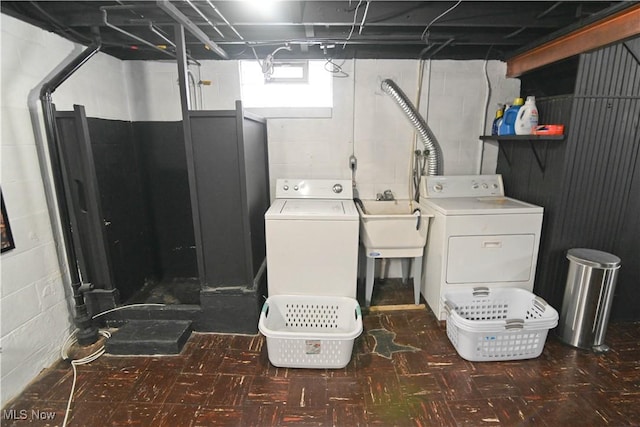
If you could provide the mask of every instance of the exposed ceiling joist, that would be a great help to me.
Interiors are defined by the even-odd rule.
[[[326,59],[330,53],[332,58],[411,59],[423,58],[464,60],[477,59],[507,59],[559,36],[630,7],[639,2],[596,0],[556,1],[463,1],[453,8],[454,1],[420,1],[290,0],[273,2],[268,12],[246,1],[202,0],[165,0],[155,1],[129,0],[55,1],[44,0],[22,1],[1,0],[2,11],[78,43],[89,44],[95,32],[99,32],[103,42],[103,52],[123,60],[160,60],[168,58],[164,50],[174,52],[176,22],[180,23],[189,32],[185,35],[188,52],[193,60],[244,59],[255,59],[254,48],[259,57],[263,57],[279,46],[290,45],[297,48],[280,53],[279,59]],[[108,26],[104,21],[101,10],[108,10]],[[425,38],[422,33],[428,28],[429,37]]]
[[[616,14],[565,35],[507,60],[507,77],[517,77],[527,72],[558,61],[623,40],[640,35],[640,2]]]
[[[169,2],[169,0],[157,0],[157,5],[170,16],[182,25],[206,46],[215,52],[224,59],[228,59],[229,57],[226,52],[210,39],[206,33],[205,33]]]

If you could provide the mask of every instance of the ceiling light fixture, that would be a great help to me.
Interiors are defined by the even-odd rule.
[[[249,7],[253,10],[265,15],[269,14],[274,10],[275,6],[275,0],[244,0],[248,7]]]

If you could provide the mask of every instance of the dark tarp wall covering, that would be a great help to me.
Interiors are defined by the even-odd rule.
[[[147,217],[154,231],[155,259],[157,271],[160,277],[165,279],[198,277],[197,271],[194,235],[185,149],[181,122],[134,122],[133,126],[136,142],[139,146],[141,170],[145,181],[148,210]]]
[[[209,287],[239,286],[245,288],[252,288],[257,274],[266,256],[264,232],[264,214],[270,205],[266,124],[263,119],[248,113],[237,103],[236,110],[206,111],[190,111],[191,133],[194,149],[194,160],[204,257],[204,284]]]
[[[197,277],[195,248],[186,161],[181,122],[131,122],[85,117],[83,107],[77,105],[74,112],[56,112],[61,147],[64,153],[68,185],[75,214],[82,259],[84,280],[93,283],[97,289],[118,289],[120,303],[124,302],[136,294],[145,284],[165,280]]]
[[[183,122],[129,122],[85,117],[84,107],[75,105],[73,112],[57,112],[58,143],[64,156],[65,193],[70,195],[74,235],[84,237],[75,244],[86,255],[80,263],[89,266],[83,270],[83,279],[96,285],[91,292],[97,306],[146,301],[146,297],[161,298],[163,302],[183,306],[176,310],[160,311],[155,315],[194,320],[198,330],[226,332],[256,333],[259,313],[266,293],[264,215],[270,204],[266,120],[243,110],[238,100],[235,110],[189,112],[195,151],[193,166],[188,164]],[[200,220],[206,277],[198,277],[197,259],[189,167],[194,167]],[[197,304],[202,308],[185,307]]]
[[[145,282],[155,276],[152,233],[147,216],[148,209],[140,169],[139,158],[134,141],[131,123],[122,121],[87,118],[88,123],[101,202],[116,287],[120,293],[121,300],[125,301],[143,286]]]
[[[266,126],[246,119],[243,123],[243,130],[245,137],[243,141],[244,147],[245,169],[255,172],[245,174],[246,184],[247,200],[251,238],[252,270],[253,276],[257,275],[262,263],[266,257],[265,223],[264,215],[271,203],[269,195],[269,181],[266,139]]]
[[[545,210],[540,254],[534,290],[557,308],[561,307],[568,267],[565,256],[568,248],[585,247],[606,251],[619,256],[622,261],[611,315],[612,319],[640,319],[637,303],[640,299],[640,121],[640,37],[632,40],[580,56],[572,94],[537,100],[541,123],[564,123],[566,136],[565,141],[501,142],[497,172],[504,174],[506,194],[544,206]],[[542,88],[549,77],[548,71],[544,76],[533,73],[522,78],[522,88]],[[535,158],[536,153],[542,164],[542,169]],[[537,95],[529,92],[522,95]]]
[[[181,122],[128,122],[89,118],[89,127],[104,217],[108,224],[106,228],[116,284],[122,301],[126,301],[147,282],[197,277],[197,270],[186,161]]]

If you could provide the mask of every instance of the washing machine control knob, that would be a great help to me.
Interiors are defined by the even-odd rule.
[[[495,184],[495,182],[492,186],[493,189],[498,189],[498,184]]]
[[[435,187],[433,187],[436,192],[441,192],[443,189],[443,185],[439,183],[438,183],[433,186]]]
[[[296,191],[298,191],[299,188],[298,185],[296,185],[292,188]]]
[[[342,192],[343,190],[343,188],[341,184],[335,184],[332,188],[333,192],[338,194]]]
[[[488,183],[487,185],[486,183],[482,185],[483,189],[488,189]]]
[[[473,183],[472,186],[473,189],[477,189],[479,188],[479,184],[475,183]]]
[[[289,187],[288,185],[284,185],[283,188],[283,190],[288,191]]]

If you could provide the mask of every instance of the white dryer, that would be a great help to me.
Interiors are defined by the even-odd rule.
[[[359,216],[353,201],[353,192],[350,180],[326,180],[278,179],[276,186],[276,198],[265,215],[268,295],[306,295],[339,296],[356,298],[358,253]]]
[[[424,211],[433,215],[428,240],[425,248],[424,267],[421,289],[423,296],[440,321],[446,318],[442,300],[444,293],[455,289],[481,287],[516,287],[532,291],[535,276],[544,208],[505,196],[501,175],[467,176],[423,176],[420,188],[420,205]]]

